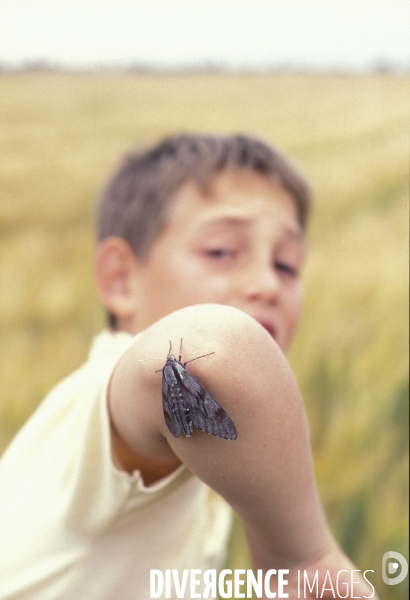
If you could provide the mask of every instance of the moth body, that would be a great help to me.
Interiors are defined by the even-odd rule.
[[[184,433],[187,437],[191,436],[193,426],[190,414],[190,410],[185,406],[181,386],[181,382],[183,378],[181,371],[182,365],[180,365],[173,355],[169,354],[165,365],[162,370],[163,376],[163,390],[164,388],[164,382],[166,382],[170,407],[177,423],[179,430]],[[174,435],[173,430],[170,428],[172,434]],[[179,437],[179,433],[178,436],[173,437]]]
[[[229,440],[235,440],[237,436],[235,425],[227,414],[213,398],[196,378],[187,371],[186,364],[181,362],[182,350],[182,338],[179,361],[171,354],[172,346],[170,341],[170,349],[164,366],[162,370],[162,397],[165,422],[172,435],[177,438],[183,433],[190,438],[194,426],[207,433]]]

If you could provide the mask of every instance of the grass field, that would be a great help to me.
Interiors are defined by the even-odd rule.
[[[315,211],[310,225],[309,254],[304,275],[306,289],[304,318],[289,357],[303,392],[309,417],[318,483],[330,522],[338,540],[361,570],[371,569],[381,599],[406,599],[406,583],[389,587],[381,581],[381,562],[384,552],[394,550],[407,556],[408,507],[408,149],[410,77],[387,75],[360,76],[326,75],[228,75],[76,74],[0,74],[0,290],[0,452],[54,384],[84,361],[91,337],[104,325],[104,318],[91,278],[93,202],[97,192],[122,153],[132,146],[144,144],[174,131],[254,132],[292,154],[311,181],[315,192]],[[248,567],[248,557],[237,525],[231,547],[231,565]]]

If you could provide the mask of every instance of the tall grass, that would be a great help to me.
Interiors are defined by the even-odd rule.
[[[283,148],[303,167],[316,192],[315,210],[310,225],[309,254],[304,275],[306,294],[303,322],[289,357],[302,389],[308,412],[319,487],[334,534],[361,570],[374,569],[373,579],[383,599],[407,598],[406,585],[385,586],[381,579],[381,559],[385,551],[396,550],[407,556],[408,340],[408,103],[409,77],[382,75],[367,76],[295,75],[150,75],[0,74],[1,163],[0,168],[0,451],[5,446],[52,386],[85,359],[90,339],[104,324],[104,317],[92,284],[92,199],[123,151],[174,131],[253,132]],[[250,564],[238,524],[231,545],[231,564],[237,566]]]

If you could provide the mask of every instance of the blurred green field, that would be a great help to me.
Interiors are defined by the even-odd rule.
[[[168,75],[137,74],[0,74],[0,434],[0,452],[54,384],[84,361],[91,337],[104,325],[104,315],[92,286],[93,198],[125,150],[175,131],[252,132],[276,144],[294,157],[311,181],[315,192],[315,210],[309,230],[309,254],[304,275],[306,290],[304,318],[289,357],[301,386],[309,417],[319,487],[334,534],[361,570],[371,569],[381,599],[406,599],[406,583],[389,587],[381,581],[381,563],[384,552],[394,550],[408,556],[408,186],[410,77],[384,74],[368,76],[283,74],[269,75],[236,74]],[[239,525],[232,539],[230,565],[250,567]]]

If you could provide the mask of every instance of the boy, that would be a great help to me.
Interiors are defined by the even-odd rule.
[[[327,575],[352,597],[376,597],[337,546],[328,529],[315,487],[305,414],[298,388],[282,352],[290,343],[301,309],[300,273],[304,251],[303,232],[309,207],[309,192],[303,179],[281,155],[258,140],[246,136],[176,136],[145,152],[128,157],[102,194],[98,216],[98,244],[95,265],[97,287],[109,315],[111,329],[96,338],[87,364],[56,387],[18,435],[0,463],[1,564],[0,598],[132,600],[150,598],[150,570],[176,569],[182,578],[183,569],[221,569],[229,530],[230,510],[225,500],[242,516],[256,569],[289,569],[285,591],[292,598],[298,598],[297,572],[307,570],[311,583],[317,570],[320,597],[334,597]],[[161,375],[154,371],[163,366],[171,342],[176,358],[182,338],[183,363],[202,354],[215,353],[191,362],[186,369],[201,382],[233,420],[239,437],[230,442],[195,429],[191,437],[173,437],[165,422],[161,399]]]

